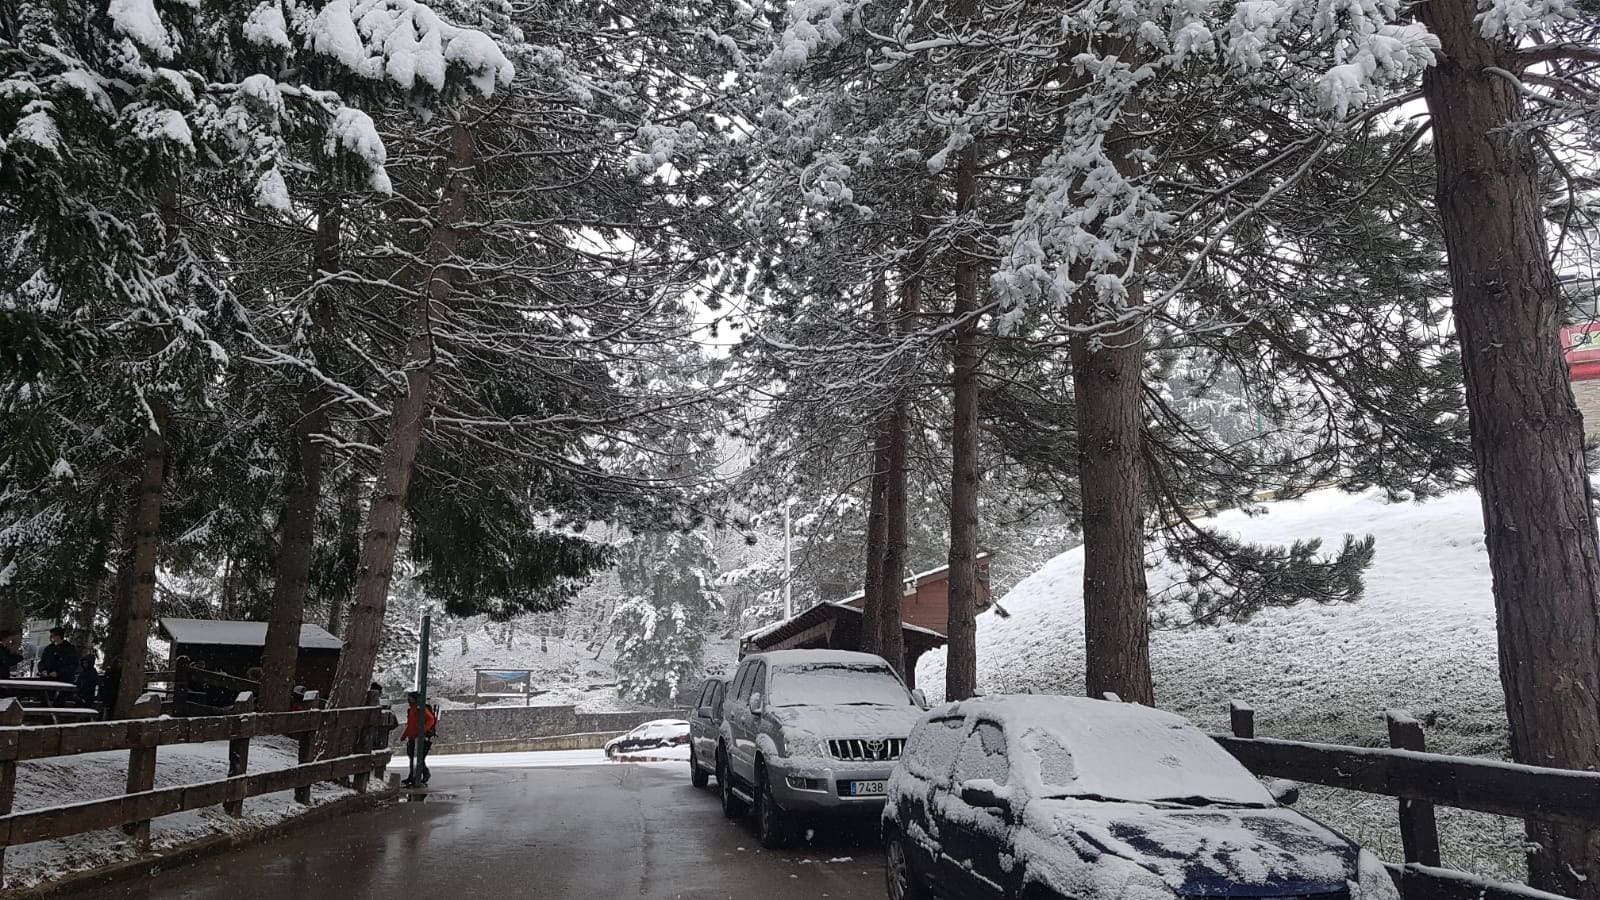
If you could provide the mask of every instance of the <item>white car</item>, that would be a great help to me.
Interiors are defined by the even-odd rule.
[[[605,755],[609,758],[619,754],[688,744],[690,739],[690,724],[682,720],[664,719],[643,723],[627,733],[609,740],[604,746]]]

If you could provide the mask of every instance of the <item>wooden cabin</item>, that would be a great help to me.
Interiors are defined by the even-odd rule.
[[[163,617],[158,622],[158,635],[169,642],[171,661],[186,657],[189,664],[206,670],[251,680],[251,670],[261,667],[267,626],[265,622],[210,620]],[[331,693],[343,641],[314,624],[304,624],[301,629],[296,684],[326,697]]]
[[[864,595],[858,594],[844,600],[819,603],[789,618],[746,634],[740,641],[740,654],[787,649],[827,649],[860,650]],[[944,566],[909,577],[903,584],[900,612],[905,645],[904,673],[908,686],[915,687],[915,664],[922,654],[947,642],[944,630],[947,626],[949,597],[949,566]],[[977,559],[979,573],[977,607],[981,613],[992,605],[988,573],[990,555],[984,552]]]

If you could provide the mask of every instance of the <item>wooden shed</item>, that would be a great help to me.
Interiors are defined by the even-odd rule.
[[[864,595],[858,594],[845,600],[820,603],[789,618],[744,635],[740,644],[740,656],[753,652],[789,649],[860,649]],[[900,608],[905,647],[904,673],[908,685],[914,687],[916,663],[923,653],[947,643],[943,630],[948,626],[949,566],[944,566],[909,577],[904,583]],[[981,552],[976,560],[979,575],[977,605],[979,613],[992,605],[988,573],[990,554]]]
[[[902,622],[943,634],[948,626],[949,594],[949,566],[945,565],[906,578],[903,586],[900,608]],[[978,553],[975,561],[978,575],[976,606],[980,614],[992,605],[989,577],[990,553]],[[840,602],[859,610],[864,606],[864,594],[859,593]]]
[[[170,643],[170,660],[186,657],[191,665],[241,678],[250,678],[250,671],[261,666],[267,627],[265,622],[209,620],[163,617],[158,621],[158,635]],[[314,624],[304,624],[301,629],[296,684],[326,696],[331,692],[343,641]]]

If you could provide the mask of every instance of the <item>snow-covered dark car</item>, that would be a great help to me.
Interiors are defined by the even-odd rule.
[[[1378,859],[1346,838],[1283,805],[1231,755],[1182,717],[1135,704],[1055,696],[1027,695],[979,698],[936,708],[916,727],[890,780],[883,822],[890,896],[895,900],[931,897],[1063,900],[1172,900],[1176,898],[1273,898],[1277,900],[1399,900],[1394,884]]]
[[[885,785],[908,734],[923,714],[920,696],[908,690],[883,658],[870,654],[828,650],[786,650],[748,655],[737,670],[723,706],[723,720],[716,760],[725,816],[736,819],[754,806],[759,841],[767,848],[783,847],[793,835],[798,816],[876,815],[883,805]]]
[[[728,677],[714,676],[706,680],[697,699],[695,709],[690,721],[691,747],[689,763],[692,783],[695,787],[707,787],[710,777],[715,771],[716,749],[719,740],[722,717],[723,702],[729,682]]]
[[[606,757],[612,757],[618,754],[688,744],[690,739],[690,724],[685,720],[654,720],[640,725],[623,735],[611,739],[604,746]]]

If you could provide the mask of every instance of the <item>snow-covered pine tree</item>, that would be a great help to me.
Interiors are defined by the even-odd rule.
[[[693,688],[695,676],[702,671],[703,647],[722,604],[714,585],[716,573],[712,545],[704,531],[692,530],[634,534],[620,549],[617,569],[623,594],[611,621],[617,638],[616,668],[620,693],[631,700],[665,707]]]

